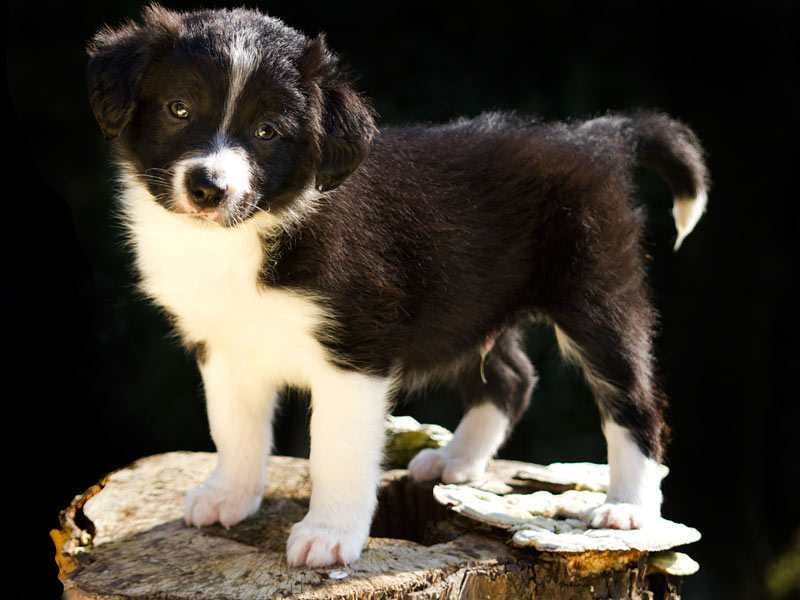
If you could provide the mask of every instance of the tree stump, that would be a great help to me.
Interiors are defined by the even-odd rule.
[[[52,532],[65,598],[72,600],[164,599],[181,600],[190,598],[244,600],[271,598],[292,599],[369,599],[450,600],[539,598],[546,599],[677,599],[676,582],[647,564],[649,552],[637,549],[575,552],[546,551],[509,545],[507,532],[454,512],[434,499],[433,484],[415,484],[403,470],[386,471],[382,479],[379,504],[370,538],[360,559],[351,565],[316,569],[288,568],[284,558],[285,542],[292,524],[301,519],[307,510],[310,488],[307,460],[273,456],[264,502],[256,516],[228,530],[218,525],[197,529],[183,523],[183,498],[186,491],[201,484],[212,472],[216,459],[214,454],[177,452],[145,458],[109,476],[75,500],[61,513],[61,528]],[[529,464],[498,460],[492,462],[484,487],[503,493],[531,490],[531,481],[515,478]]]

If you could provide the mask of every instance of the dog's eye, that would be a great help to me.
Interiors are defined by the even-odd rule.
[[[275,128],[272,124],[268,123],[259,124],[255,132],[256,137],[262,140],[270,140],[276,137],[278,134]]]
[[[169,109],[172,115],[176,117],[181,119],[185,119],[189,117],[190,112],[189,107],[185,102],[179,101],[174,101],[169,104]]]

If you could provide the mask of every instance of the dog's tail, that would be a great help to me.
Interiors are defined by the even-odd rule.
[[[661,176],[669,186],[674,196],[673,215],[677,230],[675,250],[679,248],[683,241],[699,221],[706,208],[709,185],[709,174],[704,158],[704,152],[696,135],[687,126],[663,114],[642,112],[629,115],[625,118],[622,130],[623,134],[632,144],[638,162]]]
[[[677,238],[674,247],[676,251],[699,221],[706,208],[710,180],[701,145],[695,133],[682,123],[664,114],[649,112],[638,112],[624,115],[611,115],[587,122],[590,127],[594,123],[605,127],[612,126],[632,151],[637,162],[662,177],[670,187],[674,197],[673,214],[677,231]]]

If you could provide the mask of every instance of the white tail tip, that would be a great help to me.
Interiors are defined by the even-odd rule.
[[[674,248],[675,252],[679,249],[683,241],[695,227],[705,211],[707,203],[707,191],[701,190],[695,198],[675,198],[673,209],[673,215],[677,230],[677,237]]]

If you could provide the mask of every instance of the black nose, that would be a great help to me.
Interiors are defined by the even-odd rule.
[[[210,208],[216,208],[225,195],[227,188],[225,184],[214,177],[203,168],[189,170],[185,177],[185,185],[191,202],[201,209]]]

